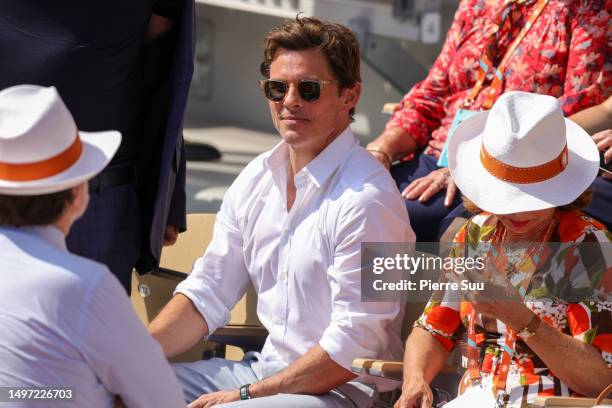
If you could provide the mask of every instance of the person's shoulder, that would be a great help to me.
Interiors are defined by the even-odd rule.
[[[53,264],[48,266],[47,272],[41,278],[41,282],[46,282],[47,288],[54,291],[58,296],[71,297],[87,297],[104,279],[114,278],[107,266],[87,258],[67,252],[65,252],[53,258]],[[42,257],[41,261],[46,262],[50,257]]]
[[[269,182],[272,178],[272,169],[270,165],[271,157],[276,152],[283,147],[281,141],[276,147],[260,154],[248,163],[242,170],[224,193],[220,209],[217,215],[217,223],[227,219],[226,225],[231,225],[232,223],[241,224],[240,220],[244,221],[249,209],[254,202],[258,200],[269,186]],[[230,221],[228,218],[235,221]]]
[[[254,158],[249,162],[247,164],[241,172],[240,171],[239,177],[246,178],[253,178],[258,176],[258,175],[266,170],[266,163],[272,154],[274,149],[272,149],[261,153]]]
[[[60,251],[56,253],[47,253],[40,256],[39,260],[47,265],[47,272],[41,277],[41,281],[47,281],[49,289],[53,288],[58,295],[67,296],[72,295],[79,296],[89,293],[105,278],[113,277],[107,266],[96,261],[68,252]]]
[[[361,146],[354,146],[351,150],[345,160],[343,161],[338,170],[338,181],[344,188],[348,188],[352,191],[360,191],[361,187],[365,187],[364,192],[371,194],[378,190],[391,191],[397,191],[397,188],[388,170],[381,165],[376,159]]]
[[[474,18],[480,18],[491,15],[498,9],[494,5],[487,1],[479,0],[459,0],[455,16],[455,21],[462,23],[472,23]]]
[[[101,263],[85,257],[69,252],[68,255],[67,267],[69,268],[72,273],[80,277],[90,278],[90,276],[103,277],[111,273],[107,266]]]
[[[58,244],[54,244],[34,234],[18,230],[11,230],[3,229],[2,234],[10,243],[10,249],[4,249],[12,252],[13,256],[20,261],[24,269],[39,270],[38,276],[40,280],[48,279],[58,281],[72,281],[85,283],[96,281],[105,273],[110,273],[105,265],[92,260],[72,253]]]
[[[557,216],[557,220],[558,224],[557,231],[561,242],[574,242],[578,241],[591,240],[603,242],[608,242],[612,241],[612,235],[603,224],[579,210],[574,210],[570,211],[558,211]]]
[[[341,212],[365,211],[367,213],[391,212],[407,220],[406,206],[389,171],[380,164],[374,157],[361,147],[357,146],[351,150],[348,156],[338,168],[330,195],[332,201],[336,202]]]
[[[240,172],[232,184],[229,189],[230,191],[241,192],[247,195],[262,179],[267,170],[266,163],[276,148],[263,152],[250,161]]]
[[[79,338],[81,323],[88,310],[92,295],[103,281],[116,279],[105,265],[69,252],[64,248],[31,233],[16,230],[0,232],[0,270],[14,271],[5,289],[15,288],[28,295],[28,302],[32,302],[31,312],[45,317],[46,321],[63,328]],[[13,307],[17,307],[23,302],[17,300]]]
[[[107,267],[103,264],[93,260],[73,253],[68,250],[64,250],[50,246],[46,251],[41,251],[38,257],[43,261],[52,261],[51,265],[56,268],[57,272],[68,279],[74,279],[87,282],[92,281],[96,281],[104,275],[110,273]]]

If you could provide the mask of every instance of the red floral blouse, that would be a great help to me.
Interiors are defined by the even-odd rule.
[[[550,0],[509,61],[503,90],[517,90],[559,97],[566,116],[602,102],[612,91],[612,0]],[[491,33],[496,29],[495,17],[504,0],[462,0],[457,11],[441,52],[425,80],[415,85],[404,98],[387,125],[387,129],[401,127],[408,131],[421,147],[427,147],[425,153],[438,157],[457,109],[461,106],[476,82],[480,57]],[[517,19],[508,32],[500,32],[500,42],[497,47],[499,60],[518,33],[536,0],[529,0],[520,6]],[[473,109],[479,109],[484,101],[484,95],[491,86],[487,81],[473,104]]]

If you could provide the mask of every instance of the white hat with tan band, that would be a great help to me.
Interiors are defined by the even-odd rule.
[[[80,184],[96,175],[108,164],[120,145],[121,135],[118,131],[86,132],[78,130],[72,116],[54,87],[44,87],[32,85],[18,85],[0,91],[0,194],[15,195],[39,195],[62,191]]]
[[[599,164],[599,155],[596,145],[588,134],[574,122],[565,118],[558,101],[554,97],[523,92],[514,91],[503,94],[490,110],[479,113],[468,118],[458,126],[449,143],[449,168],[452,176],[462,193],[484,211],[496,214],[505,214],[545,209],[569,204],[589,187],[597,175]]]

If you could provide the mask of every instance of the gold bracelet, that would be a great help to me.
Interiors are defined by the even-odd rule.
[[[393,161],[391,157],[388,153],[381,149],[377,147],[370,147],[366,149],[366,150],[370,152],[376,152],[382,154],[387,160],[389,164],[390,167]]]

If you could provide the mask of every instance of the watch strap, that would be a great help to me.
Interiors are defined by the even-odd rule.
[[[244,384],[246,385],[242,385],[239,390],[240,400],[246,400],[251,399],[251,396],[249,392],[249,388],[250,384]]]

